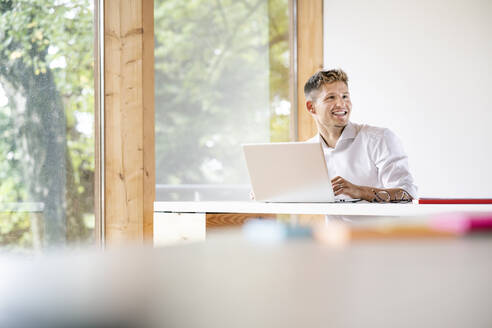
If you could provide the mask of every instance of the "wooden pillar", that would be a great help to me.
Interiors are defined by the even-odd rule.
[[[136,243],[152,242],[153,220],[153,204],[155,196],[154,129],[154,59],[153,0],[105,0],[104,5],[104,36],[105,108],[104,112],[105,148],[104,155],[105,197],[105,239],[108,246]]]
[[[297,33],[297,52],[298,74],[297,81],[298,101],[297,111],[298,123],[298,141],[304,141],[315,135],[317,131],[314,121],[305,108],[305,99],[303,89],[305,83],[310,76],[323,67],[323,0],[297,0],[297,22],[298,26]]]
[[[323,0],[297,0],[297,62],[298,66],[297,87],[298,96],[297,109],[298,121],[297,132],[299,141],[304,141],[309,139],[317,133],[317,128],[315,123],[311,116],[307,111],[305,106],[304,85],[308,78],[317,71],[323,68]],[[299,223],[303,223],[324,222],[324,215],[308,215],[304,214],[298,216]]]

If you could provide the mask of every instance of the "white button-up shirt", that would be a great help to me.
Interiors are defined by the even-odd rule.
[[[334,148],[329,147],[318,134],[307,142],[321,142],[330,179],[340,176],[352,183],[358,185],[379,188],[400,188],[408,192],[413,198],[417,198],[417,188],[409,170],[408,159],[399,140],[395,134],[388,129],[357,124],[350,122],[344,129]]]

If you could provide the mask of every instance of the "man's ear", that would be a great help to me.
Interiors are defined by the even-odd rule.
[[[306,103],[306,108],[309,113],[314,114],[315,114],[315,109],[312,101],[311,100],[307,100]]]

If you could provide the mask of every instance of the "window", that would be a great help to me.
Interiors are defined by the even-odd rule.
[[[290,141],[291,109],[290,51],[289,38],[289,0],[220,0],[216,1],[200,0],[195,1],[155,0],[155,87],[156,177],[156,200],[234,200],[249,199],[249,181],[241,147],[241,143],[281,141]]]
[[[0,125],[0,246],[24,250],[67,244],[91,243],[94,239],[93,232],[95,224],[94,211],[94,63],[93,49],[94,37],[93,25],[94,13],[92,0],[30,0],[0,1]]]

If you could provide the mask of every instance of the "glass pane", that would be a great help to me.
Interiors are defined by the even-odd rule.
[[[155,20],[156,146],[156,200],[218,200],[249,199],[249,181],[241,147],[242,143],[280,141],[289,141],[290,120],[289,79],[290,60],[289,41],[289,0],[249,0],[241,1],[229,0],[207,1],[155,0]]]
[[[93,0],[35,0],[29,1],[13,0],[0,2],[0,103],[0,246],[20,250],[39,249],[67,244],[93,243],[94,215],[94,126],[93,27]]]

